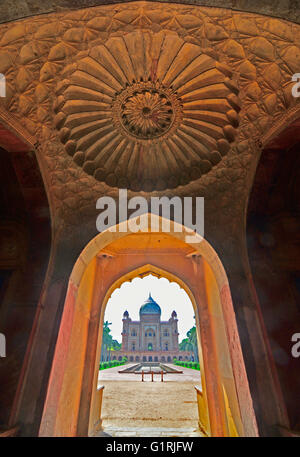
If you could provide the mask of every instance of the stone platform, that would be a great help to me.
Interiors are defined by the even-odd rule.
[[[130,373],[122,372],[124,373],[119,373],[124,367],[128,368],[137,364],[134,363],[132,364],[127,364],[123,366],[119,366],[99,371],[99,383],[104,385],[104,381],[141,381],[141,374]],[[200,372],[196,370],[190,369],[172,364],[164,364],[174,369],[182,371],[182,373],[174,373],[164,374],[164,382],[174,381],[175,382],[191,382],[198,385],[201,385],[201,381]],[[160,380],[160,373],[154,376],[155,382]],[[145,375],[145,381],[151,381],[150,375]]]
[[[181,367],[183,373],[164,374],[164,382],[160,382],[160,376],[154,377],[155,381],[151,382],[150,374],[145,382],[141,382],[141,376],[129,373],[118,374],[119,366],[99,372],[99,384],[105,385],[102,409],[103,431],[96,436],[115,436],[158,437],[167,436],[171,437],[196,436],[201,436],[198,427],[198,418],[197,399],[194,386],[200,384],[200,375],[198,371]]]

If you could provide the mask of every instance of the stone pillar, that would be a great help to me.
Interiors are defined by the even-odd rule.
[[[206,390],[209,412],[210,424],[212,436],[218,437],[229,436],[228,431],[225,406],[222,386],[219,381],[221,377],[220,375],[216,342],[216,330],[214,326],[207,295],[207,287],[202,256],[196,256],[193,260],[195,263],[195,270],[197,273],[197,287],[195,297],[199,307],[200,326],[201,338],[201,343],[203,355],[206,386]]]
[[[270,348],[267,334],[261,312],[260,305],[253,282],[246,249],[246,243],[241,241],[226,245],[226,252],[224,252],[224,242],[219,251],[223,251],[222,260],[228,277],[242,351],[242,356],[237,351],[233,335],[228,334],[229,346],[233,366],[235,366],[235,373],[238,373],[240,364],[238,360],[243,356],[252,399],[259,431],[262,436],[274,436],[278,435],[277,424],[288,428],[288,420],[276,370]],[[253,422],[247,408],[243,406],[248,404],[248,394],[241,383],[241,379],[246,376],[242,372],[240,377],[235,379],[239,387],[236,391],[240,394],[239,403],[245,431],[249,437],[253,431]],[[229,319],[231,313],[226,312],[227,295],[231,293],[225,287],[221,292],[224,315]],[[228,332],[232,325],[228,319],[226,327]]]
[[[68,281],[75,261],[77,256],[70,253],[66,254],[65,246],[61,244],[55,246],[52,250],[50,262],[43,289],[37,309],[36,315],[23,365],[23,371],[19,383],[21,387],[16,397],[11,422],[18,422],[20,425],[20,434],[27,436],[36,436],[38,432],[44,404],[46,392],[55,346],[68,285]]]
[[[232,274],[230,277],[233,302],[236,308],[237,320],[246,368],[255,411],[258,424],[260,431],[263,436],[275,436],[278,434],[277,425],[288,427],[288,419],[284,404],[276,370],[270,348],[256,292],[253,284],[251,275]]]
[[[96,432],[101,426],[101,411],[103,391],[98,391],[98,365],[95,364],[100,357],[103,335],[101,339],[101,345],[98,339],[99,331],[99,325],[101,317],[101,308],[99,305],[105,292],[103,281],[103,273],[111,261],[111,257],[97,257],[96,262],[95,274],[93,283],[91,287],[93,291],[92,296],[89,321],[88,330],[88,336],[85,353],[84,366],[88,368],[83,370],[83,376],[81,390],[80,406],[78,416],[78,422],[76,436],[89,436]],[[126,318],[127,326],[130,319]]]
[[[38,435],[47,389],[55,348],[70,277],[73,267],[83,248],[92,236],[92,230],[87,221],[86,229],[84,233],[64,227],[53,232],[52,239],[52,248],[48,268],[36,313],[24,361],[17,394],[15,398],[13,410],[10,419],[11,423],[20,423],[20,436],[34,436]],[[83,270],[86,266],[81,259]]]

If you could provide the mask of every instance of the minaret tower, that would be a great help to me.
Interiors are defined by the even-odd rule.
[[[122,320],[123,324],[122,337],[122,351],[127,351],[129,350],[128,346],[129,328],[129,322],[131,322],[131,319],[127,310],[126,310],[123,315],[123,319]]]
[[[170,319],[172,331],[172,344],[173,350],[178,351],[179,349],[178,339],[179,335],[178,330],[178,323],[177,314],[175,310],[174,310],[171,315],[171,319]]]

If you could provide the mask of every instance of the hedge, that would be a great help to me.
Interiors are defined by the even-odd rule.
[[[174,364],[180,366],[192,369],[199,370],[200,370],[200,366],[198,362],[184,361],[175,361]]]
[[[99,370],[103,370],[109,368],[111,368],[117,366],[124,365],[127,361],[124,357],[121,362],[116,360],[104,362],[100,362],[99,369]]]

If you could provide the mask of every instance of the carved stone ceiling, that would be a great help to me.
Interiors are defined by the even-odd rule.
[[[215,59],[204,53],[202,47],[186,42],[175,33],[163,31],[156,33],[138,30],[122,36],[113,36],[102,44],[91,48],[85,53],[81,53],[64,72],[65,79],[58,84],[58,97],[54,108],[58,113],[54,120],[66,150],[83,170],[108,185],[140,191],[164,190],[187,184],[205,174],[226,155],[235,137],[235,128],[238,124],[239,101],[235,95],[238,91],[229,77],[231,73],[229,69],[218,64]]]
[[[158,195],[200,195],[206,197],[207,217],[218,211],[223,216],[223,223],[230,228],[232,220],[243,216],[255,165],[259,155],[259,141],[273,125],[298,107],[298,100],[291,95],[291,76],[300,70],[300,25],[264,16],[222,9],[173,4],[132,2],[40,16],[0,26],[0,71],[7,77],[7,98],[0,100],[1,106],[37,140],[37,154],[46,184],[53,214],[61,221],[76,224],[86,216],[95,217],[95,201],[102,195],[116,195],[118,187],[128,187],[134,193],[141,190],[144,196],[153,191]]]
[[[118,0],[24,0],[6,0],[0,4],[0,22],[6,22],[40,14],[59,12],[63,10],[75,10],[81,8],[95,7],[95,6],[118,3]],[[177,0],[176,3],[181,4],[187,4],[200,6],[215,7],[229,8],[233,10],[267,15],[275,17],[279,17],[288,20],[298,22],[300,21],[299,0],[279,0],[275,1],[265,0],[250,0],[252,1],[238,0]],[[170,0],[158,0],[162,3],[171,3]]]

